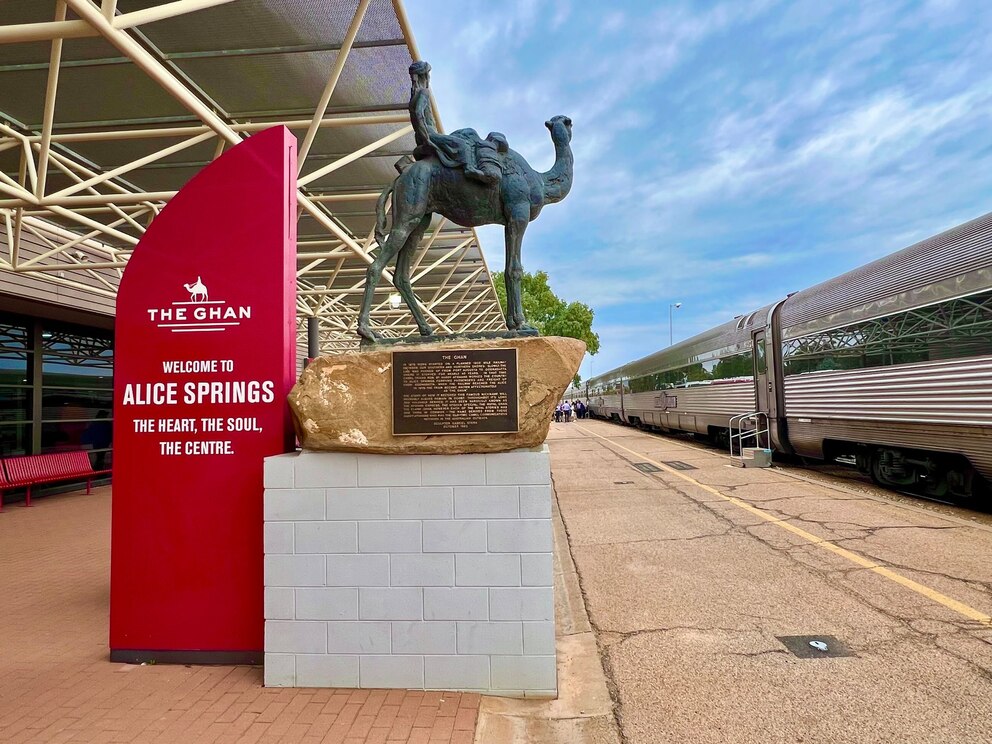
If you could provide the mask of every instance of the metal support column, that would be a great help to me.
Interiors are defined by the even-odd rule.
[[[40,319],[35,319],[28,328],[31,334],[31,347],[33,351],[31,355],[31,368],[28,370],[32,386],[31,413],[31,444],[26,443],[26,454],[40,454],[42,445],[43,393],[43,375],[44,349],[43,324]]]
[[[319,330],[319,318],[315,316],[311,316],[307,318],[307,324],[308,360],[316,358],[320,353]]]

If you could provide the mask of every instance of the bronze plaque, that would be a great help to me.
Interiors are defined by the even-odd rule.
[[[394,435],[433,435],[483,433],[514,433],[518,431],[517,349],[444,349],[428,351],[394,351],[392,355],[392,406]]]

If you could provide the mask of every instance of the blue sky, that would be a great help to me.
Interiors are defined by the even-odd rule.
[[[538,171],[550,168],[554,152],[543,121],[559,112],[573,117],[574,186],[567,200],[547,207],[524,236],[524,270],[546,270],[558,295],[592,305],[602,352],[582,365],[582,377],[597,374],[668,345],[668,304],[682,301],[673,325],[676,341],[992,210],[992,17],[987,0],[859,0],[728,0],[724,2],[649,2],[409,0],[406,5],[423,56],[433,66],[432,83],[446,129],[500,130]],[[480,232],[491,268],[503,268],[502,227],[487,227]]]

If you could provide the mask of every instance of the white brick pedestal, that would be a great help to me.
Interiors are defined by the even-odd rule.
[[[265,459],[264,543],[265,557],[265,685],[270,686],[389,688],[469,690],[505,695],[557,695],[553,589],[550,460],[546,445],[541,449],[482,455],[378,455],[302,452]]]

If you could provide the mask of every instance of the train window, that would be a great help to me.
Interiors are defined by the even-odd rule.
[[[766,358],[766,354],[764,340],[764,335],[755,339],[755,361],[756,373],[759,375],[763,375],[767,373]]]
[[[713,365],[710,372],[712,380],[724,380],[734,378],[751,378],[753,370],[752,355],[750,351],[743,353],[721,358]]]
[[[783,367],[786,375],[885,366],[992,354],[992,291],[952,300],[786,341],[783,345]]]
[[[713,381],[741,378],[751,379],[752,373],[752,356],[750,352],[743,353],[700,362],[631,379],[628,384],[630,392],[636,393],[690,386]]]
[[[614,378],[600,383],[596,391],[597,392],[602,395],[620,394],[622,387],[624,392],[629,392],[628,381],[620,378]]]

